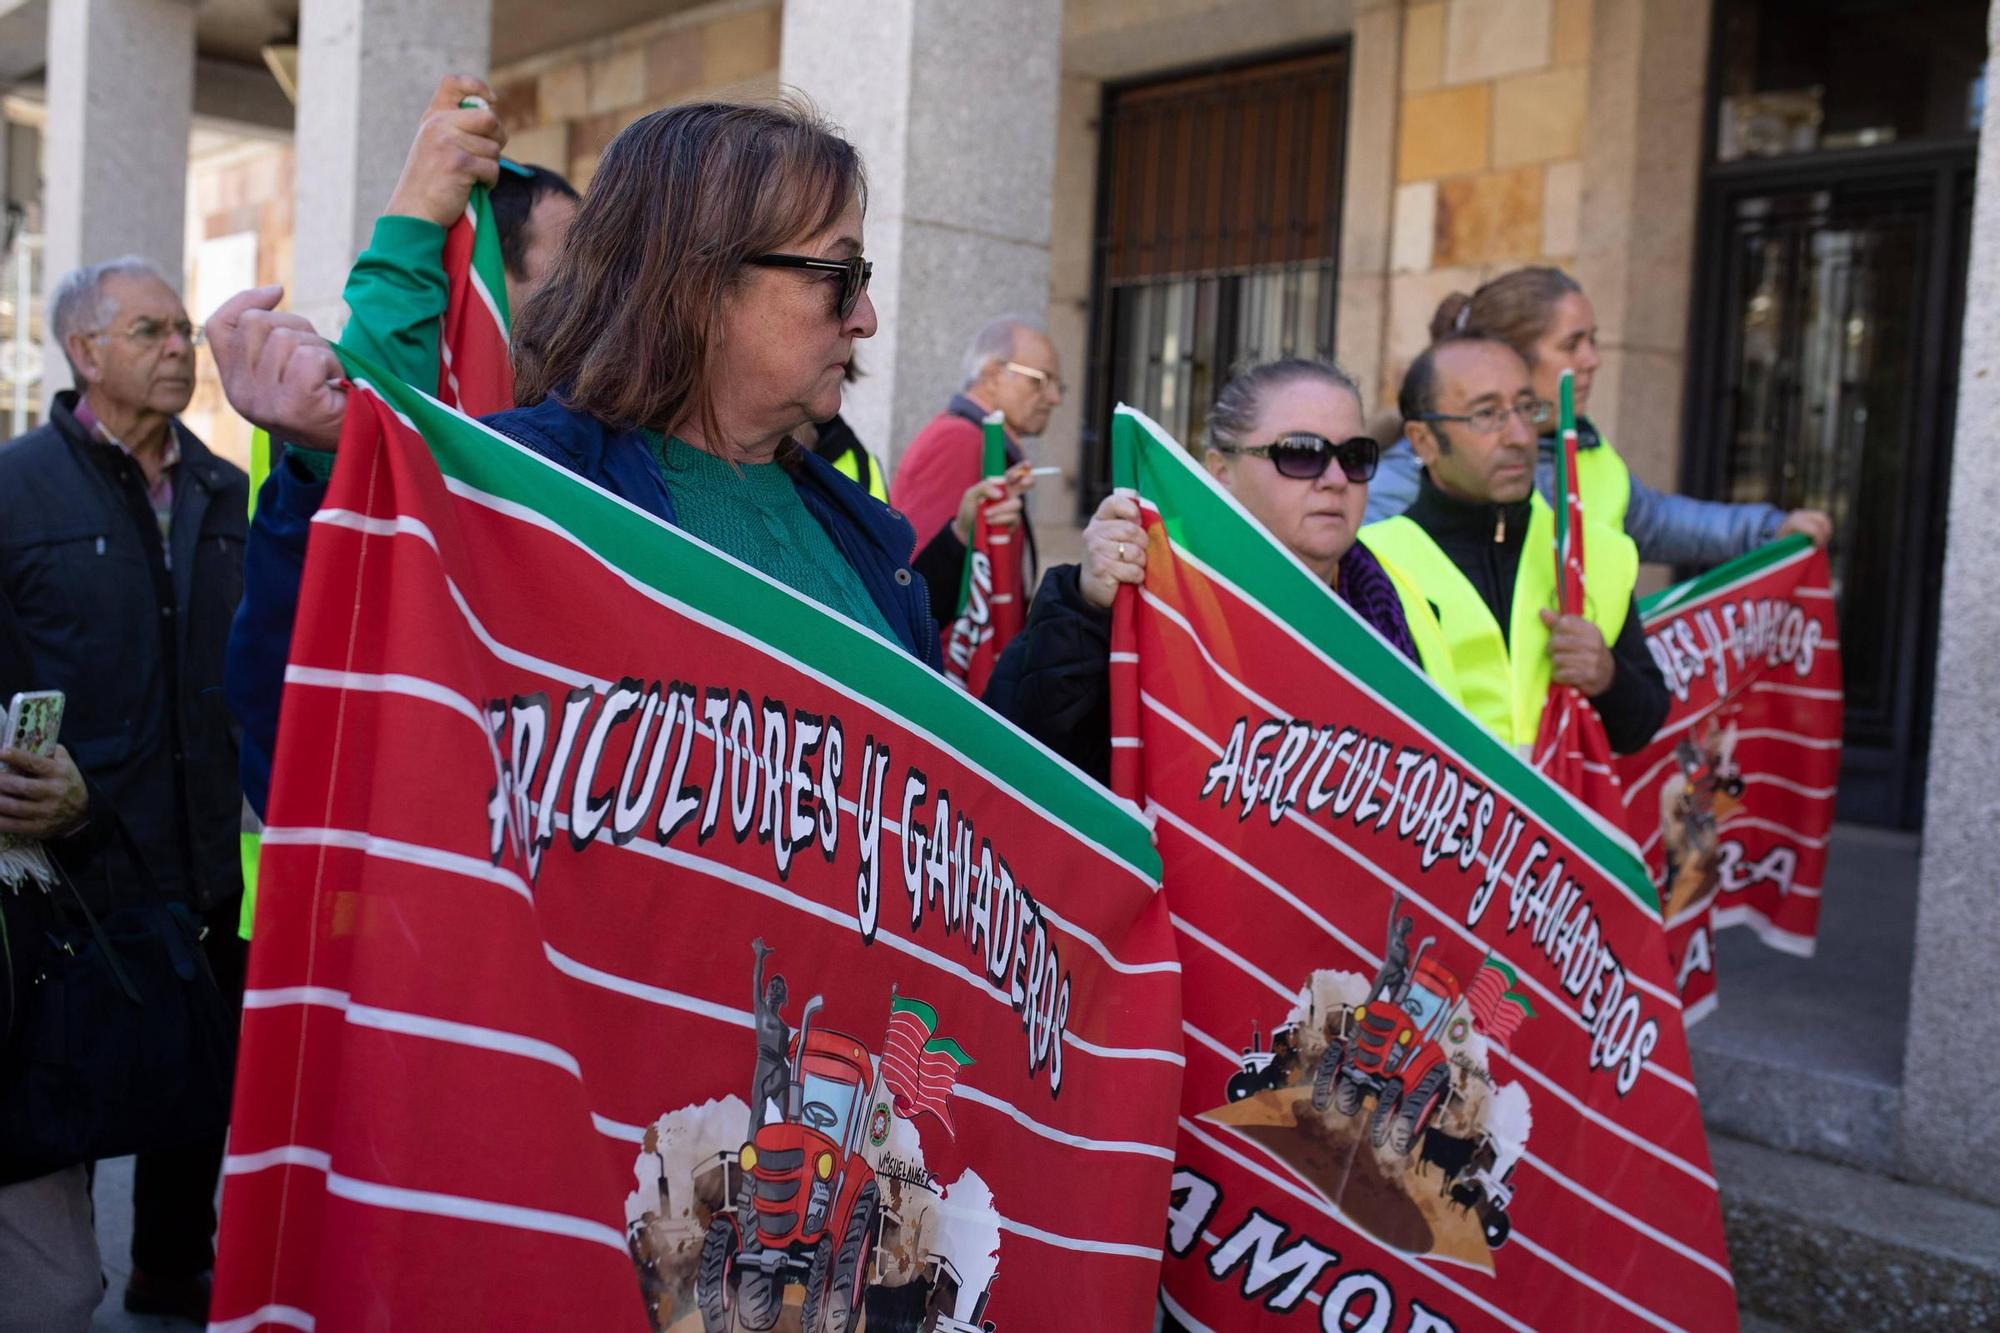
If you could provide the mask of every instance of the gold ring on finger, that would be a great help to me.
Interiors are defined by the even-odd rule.
[[[1121,563],[1126,560],[1126,552],[1127,548],[1125,543],[1119,542],[1117,552],[1118,558]]]

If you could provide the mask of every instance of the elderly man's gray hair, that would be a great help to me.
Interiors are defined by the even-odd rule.
[[[139,255],[128,255],[71,270],[58,281],[49,299],[48,322],[67,358],[67,339],[73,333],[87,334],[103,331],[115,314],[103,293],[104,280],[112,275],[156,278],[171,288],[174,284],[155,263]],[[72,359],[70,368],[81,377]]]
[[[1040,322],[1024,315],[1009,315],[995,318],[980,328],[969,344],[964,358],[962,388],[970,388],[992,362],[1009,360],[1014,356],[1014,341],[1018,331],[1025,331],[1046,336],[1046,331]]]

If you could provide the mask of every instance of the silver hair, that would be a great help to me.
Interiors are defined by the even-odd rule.
[[[1046,337],[1046,330],[1040,322],[1024,315],[1006,315],[991,320],[979,329],[967,347],[963,363],[962,388],[970,388],[992,362],[1010,360],[1014,354],[1014,343],[1018,332],[1025,331]]]
[[[101,331],[115,315],[103,293],[104,280],[109,276],[154,277],[172,289],[173,283],[154,261],[135,255],[128,255],[75,269],[61,276],[48,299],[48,323],[68,359],[67,340],[72,333],[93,333]],[[72,359],[71,370],[81,385],[81,373]]]

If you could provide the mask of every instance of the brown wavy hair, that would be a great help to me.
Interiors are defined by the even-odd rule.
[[[1429,327],[1434,344],[1456,336],[1492,339],[1509,345],[1533,366],[1534,348],[1553,322],[1555,307],[1565,295],[1582,292],[1581,286],[1561,269],[1550,266],[1534,266],[1511,271],[1478,287],[1470,296],[1455,291],[1440,304]]]
[[[529,407],[553,395],[566,406],[619,427],[645,426],[667,433],[697,415],[710,442],[718,443],[709,362],[724,299],[748,258],[829,227],[853,199],[865,204],[865,181],[859,154],[805,103],[791,99],[761,104],[694,103],[656,111],[628,125],[606,149],[550,276],[516,317],[512,349],[517,403]]]

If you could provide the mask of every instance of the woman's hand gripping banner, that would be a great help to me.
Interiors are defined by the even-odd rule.
[[[214,1312],[219,1327],[769,1329],[785,1310],[816,1331],[948,1316],[961,1329],[1145,1328],[1155,1307],[1181,1069],[1178,967],[1147,828],[1126,808],[892,645],[436,403],[349,361],[356,381],[335,473],[309,549],[274,776],[224,1193]]]
[[[1187,1062],[1163,1291],[1170,1327],[1223,1330],[1730,1329],[1736,1299],[1679,1010],[1652,886],[1632,848],[1460,711],[1275,542],[1154,423],[1123,407],[1114,419],[1114,475],[1138,497],[1150,539],[1143,587],[1123,590],[1112,633],[1116,780],[1153,815],[1183,968]]]

